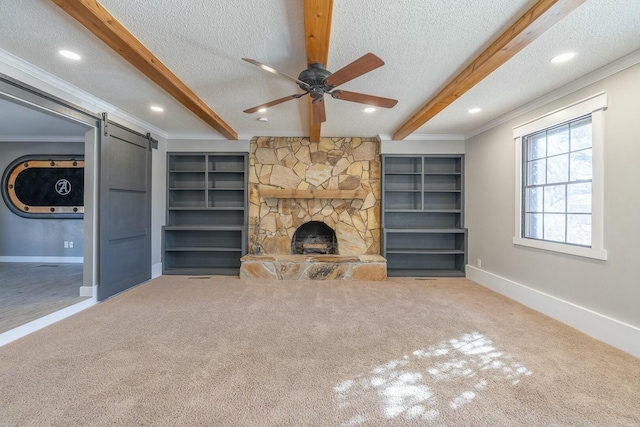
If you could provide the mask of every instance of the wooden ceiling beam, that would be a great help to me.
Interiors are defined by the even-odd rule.
[[[547,30],[587,0],[540,0],[503,33],[483,52],[468,66],[422,107],[409,119],[397,129],[393,135],[393,140],[402,140],[408,136],[490,74],[531,43]]]
[[[333,4],[333,0],[305,0],[304,5],[305,39],[307,62],[307,66],[318,62],[327,68],[328,52],[330,38]],[[318,142],[320,138],[321,128],[321,124],[317,123],[313,123],[312,116],[311,98],[309,97],[308,107],[309,111],[309,133],[310,141],[314,142]]]
[[[239,135],[226,123],[203,101],[174,74],[118,21],[95,0],[51,0],[57,5],[139,70],[206,123],[229,140],[237,140]]]

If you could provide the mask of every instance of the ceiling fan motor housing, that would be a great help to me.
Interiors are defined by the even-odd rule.
[[[310,89],[299,84],[299,87],[304,90],[309,92],[312,98],[316,99],[322,97],[324,93],[328,93],[331,89],[324,82],[326,78],[332,74],[332,73],[325,69],[323,65],[319,63],[313,63],[305,70],[300,73],[297,79],[310,85]]]

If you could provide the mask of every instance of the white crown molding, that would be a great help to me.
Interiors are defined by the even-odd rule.
[[[28,83],[46,92],[59,97],[71,103],[86,109],[96,114],[104,112],[119,118],[123,119],[132,124],[138,126],[141,130],[153,133],[163,138],[167,138],[167,132],[136,117],[65,81],[52,74],[45,71],[0,48],[0,63],[3,63],[19,72],[28,75],[41,84],[35,85],[30,82]],[[51,93],[51,88],[56,89],[55,93]],[[10,76],[20,80],[20,76]]]
[[[507,122],[531,111],[579,90],[624,70],[640,63],[640,50],[637,50],[576,80],[545,95],[510,112],[495,119],[464,135],[465,139],[469,139],[475,136]]]
[[[52,142],[56,143],[75,142],[84,142],[86,138],[77,136],[71,137],[53,137],[31,136],[21,136],[17,137],[5,136],[0,137],[0,142],[24,142],[45,143]]]
[[[465,135],[461,134],[412,134],[403,139],[406,141],[465,141]],[[392,141],[392,134],[379,134],[378,136],[381,141]]]

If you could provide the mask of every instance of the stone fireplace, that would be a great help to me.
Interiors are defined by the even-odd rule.
[[[374,268],[378,277],[386,278],[386,261],[380,255],[380,195],[380,142],[375,138],[323,138],[318,142],[310,142],[308,138],[260,137],[250,141],[249,170],[249,242],[250,254],[242,259],[241,277],[257,276],[247,270],[250,264],[255,263],[251,269],[269,269],[258,276],[270,276],[272,271],[279,278],[284,278],[283,270],[305,271],[322,263],[320,270],[328,273],[323,278],[352,278],[354,270]],[[329,242],[317,232],[331,230]],[[304,224],[314,224],[312,232],[305,231]],[[297,242],[304,233],[306,242]],[[282,267],[285,259],[288,267]]]

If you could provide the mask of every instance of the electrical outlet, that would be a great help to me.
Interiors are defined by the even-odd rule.
[[[69,247],[69,243],[68,241],[64,241],[63,243],[63,247],[66,249],[70,248]]]
[[[73,248],[74,246],[74,245],[73,241],[69,241],[69,248]]]
[[[477,259],[477,266],[478,268],[482,268],[482,263],[481,259]]]

